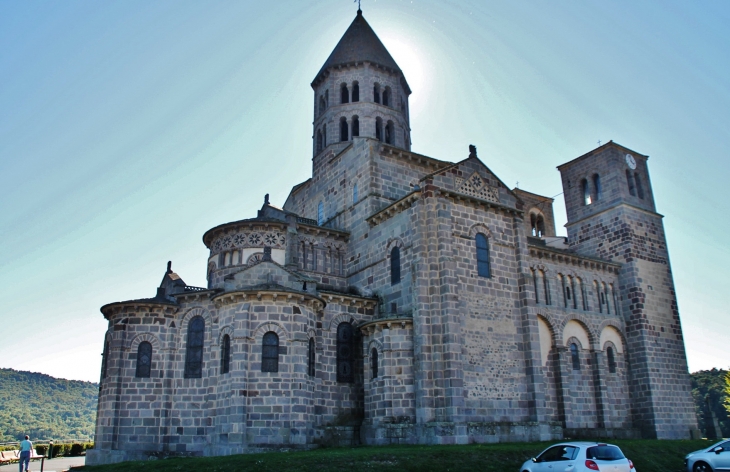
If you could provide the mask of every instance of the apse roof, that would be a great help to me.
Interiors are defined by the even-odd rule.
[[[313,85],[327,69],[336,66],[364,62],[371,62],[398,72],[402,72],[392,57],[363,16],[359,9],[357,15],[317,74],[313,82]]]

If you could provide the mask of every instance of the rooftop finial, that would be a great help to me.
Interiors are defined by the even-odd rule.
[[[362,15],[361,4],[361,0],[353,0],[358,3],[358,8],[357,13],[358,15]]]
[[[167,273],[171,273],[172,272],[171,267],[171,261],[168,261],[167,266]]]
[[[269,193],[265,194],[265,200],[264,204],[267,205],[269,204],[269,194],[267,194]]]
[[[476,146],[473,145],[469,145],[469,150],[470,154],[469,157],[477,157],[477,151]]]

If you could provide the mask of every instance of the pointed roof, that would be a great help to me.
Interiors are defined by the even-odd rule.
[[[336,46],[316,76],[312,84],[313,85],[318,81],[327,69],[341,65],[352,64],[366,61],[374,63],[397,72],[402,72],[383,44],[363,16],[359,9],[357,15]]]

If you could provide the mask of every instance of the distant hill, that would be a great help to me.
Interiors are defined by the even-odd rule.
[[[93,439],[98,393],[98,384],[89,382],[58,379],[44,374],[4,369],[0,369],[0,442],[20,440],[26,434],[30,435],[32,440],[65,439]]]

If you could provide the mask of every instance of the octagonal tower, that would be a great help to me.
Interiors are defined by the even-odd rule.
[[[406,150],[410,150],[410,134],[408,98],[411,91],[401,70],[363,16],[359,9],[357,15],[314,79],[311,85],[314,91],[313,152],[314,159],[329,147],[334,147],[335,152],[345,148],[356,136],[369,137]]]

